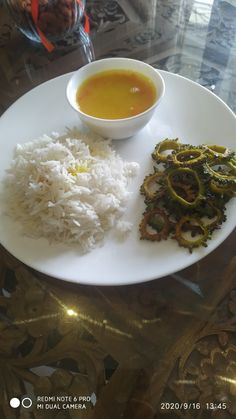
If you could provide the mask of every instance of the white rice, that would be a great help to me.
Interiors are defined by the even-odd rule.
[[[131,178],[137,174],[138,164],[133,162],[124,162],[118,154],[112,149],[109,141],[96,136],[86,134],[74,129],[68,131],[66,135],[60,136],[54,132],[51,137],[46,135],[38,139],[21,145],[17,145],[13,161],[7,175],[5,186],[6,213],[21,223],[23,234],[35,238],[45,237],[51,242],[62,242],[68,244],[78,244],[85,253],[103,242],[105,232],[112,228],[116,228],[123,235],[130,230],[132,225],[128,222],[120,220],[127,206],[130,195],[127,188]]]

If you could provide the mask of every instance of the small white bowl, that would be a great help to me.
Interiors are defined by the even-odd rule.
[[[165,89],[165,83],[160,73],[151,66],[141,61],[125,58],[108,58],[89,63],[75,72],[68,83],[66,91],[67,98],[70,104],[77,113],[82,121],[93,131],[106,138],[119,139],[127,138],[133,135],[143,128],[149,121],[164,95]],[[143,112],[132,117],[120,119],[103,119],[88,115],[81,111],[76,101],[76,93],[78,88],[84,80],[97,73],[113,69],[125,69],[137,71],[150,78],[154,84],[157,90],[157,98],[154,104],[149,108]]]

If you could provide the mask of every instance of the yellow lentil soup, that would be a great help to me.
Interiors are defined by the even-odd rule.
[[[156,88],[151,79],[138,72],[130,70],[122,70],[109,70],[98,73],[90,77],[83,82],[78,89],[76,95],[76,100],[80,110],[86,114],[99,118],[106,119],[119,119],[128,118],[140,114],[149,108],[155,103],[157,96]]]

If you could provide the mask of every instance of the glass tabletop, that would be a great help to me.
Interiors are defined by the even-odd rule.
[[[236,418],[236,279],[235,230],[217,249],[200,261],[185,269],[172,275],[145,283],[122,286],[89,286],[72,284],[46,276],[26,266],[0,246],[0,284],[0,418],[93,418],[98,419],[221,418]],[[60,75],[74,71],[92,60],[108,57],[129,57],[149,63],[156,68],[181,75],[198,83],[217,95],[235,112],[236,106],[236,2],[232,0],[88,0],[86,4],[86,15],[64,39],[52,40],[53,48],[49,53],[42,43],[33,42],[20,32],[8,10],[0,2],[0,110],[1,114],[25,93],[44,82]]]

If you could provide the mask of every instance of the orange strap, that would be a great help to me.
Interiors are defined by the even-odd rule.
[[[87,33],[91,32],[90,31],[90,25],[88,16],[84,10],[85,21],[84,26],[84,31]],[[77,0],[77,2],[81,8],[83,7],[81,3],[81,0]]]
[[[52,52],[54,48],[54,46],[46,37],[43,33],[38,26],[38,15],[39,7],[38,0],[31,0],[31,12],[34,23],[39,36],[42,43],[47,50],[48,52]]]
[[[84,31],[87,33],[91,32],[90,31],[90,25],[88,16],[85,11],[84,16],[85,14],[85,18]]]

